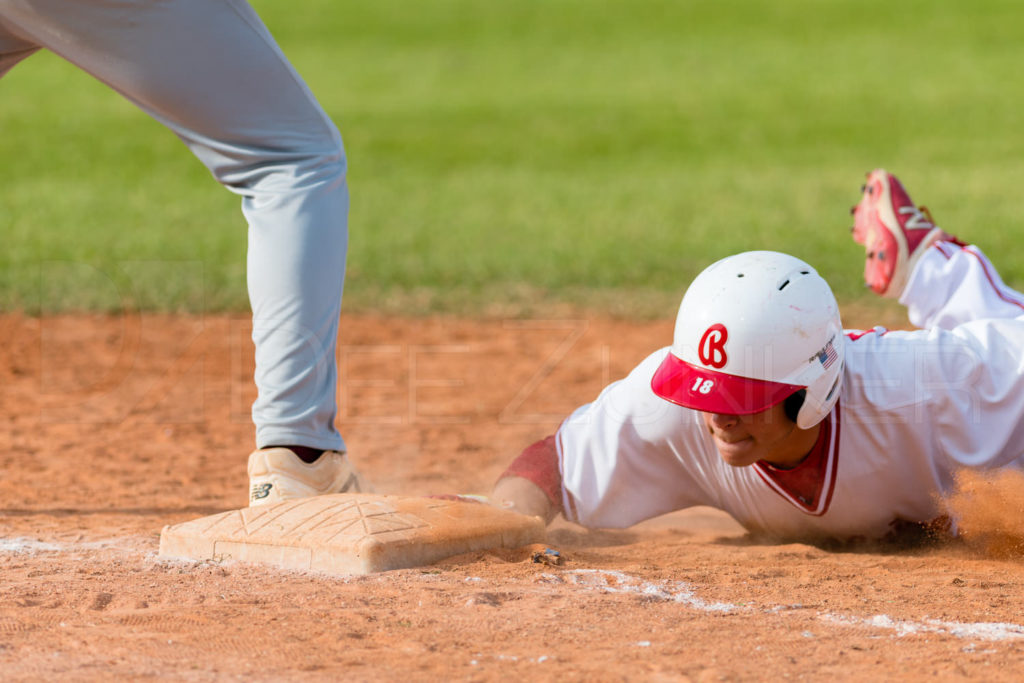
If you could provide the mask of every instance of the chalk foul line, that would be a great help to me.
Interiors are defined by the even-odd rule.
[[[546,573],[541,576],[541,581],[549,583],[566,583],[605,593],[626,593],[653,597],[682,604],[692,609],[713,613],[751,613],[772,614],[791,609],[801,609],[799,605],[787,606],[759,607],[749,604],[738,604],[708,601],[698,597],[693,587],[685,582],[665,580],[659,581],[647,581],[620,571],[596,569],[566,570],[557,574]],[[964,639],[991,641],[1007,641],[1024,639],[1024,625],[1001,622],[963,622],[926,619],[919,621],[896,619],[882,614],[866,617],[830,612],[819,612],[816,618],[827,623],[845,626],[881,629],[893,632],[895,637],[923,634],[942,634]]]

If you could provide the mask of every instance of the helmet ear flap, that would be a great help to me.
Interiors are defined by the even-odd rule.
[[[791,421],[797,423],[797,417],[804,403],[806,395],[806,389],[800,389],[786,398],[783,405],[785,416]]]
[[[839,363],[833,370],[808,387],[808,395],[796,421],[798,426],[802,429],[809,429],[824,419],[832,409],[836,402],[842,382],[845,363]],[[830,387],[824,397],[821,396],[826,386]],[[824,384],[831,378],[831,384]]]

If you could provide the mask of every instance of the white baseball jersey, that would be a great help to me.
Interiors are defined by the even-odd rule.
[[[1024,467],[1024,297],[1006,287],[979,249],[940,243],[927,251],[915,269],[901,301],[920,330],[848,332],[843,386],[839,401],[822,424],[821,435],[812,454],[793,470],[777,470],[764,461],[735,469],[721,459],[699,413],[659,398],[651,389],[652,376],[668,352],[666,347],[647,357],[625,378],[608,386],[593,403],[580,407],[559,427],[556,437],[566,518],[591,527],[625,527],[660,514],[702,504],[725,510],[748,529],[780,538],[884,537],[893,521],[927,522],[945,513],[937,496],[951,489],[956,471],[962,468]]]

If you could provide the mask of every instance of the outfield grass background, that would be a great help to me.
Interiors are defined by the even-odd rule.
[[[1016,74],[1024,63],[1024,5],[1011,0],[963,3],[854,1],[480,0],[257,0],[254,5],[340,128],[348,151],[352,199],[346,310],[537,314],[562,304],[626,315],[670,317],[687,282],[709,261],[739,250],[771,247],[804,257],[828,277],[841,301],[878,305],[860,283],[860,251],[849,239],[850,209],[865,171],[881,164],[902,176],[915,199],[930,206],[939,224],[986,248],[1010,284],[1024,288],[1024,91]],[[40,52],[0,79],[0,306],[32,312],[82,309],[241,310],[247,307],[244,282],[245,228],[236,197],[218,187],[175,137],[100,84],[50,54]]]

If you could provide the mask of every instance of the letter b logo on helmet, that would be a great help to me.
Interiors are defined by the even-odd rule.
[[[707,366],[719,369],[725,366],[728,360],[725,350],[725,344],[728,339],[728,332],[725,326],[717,322],[706,330],[700,340],[698,347],[698,353],[701,363]]]

